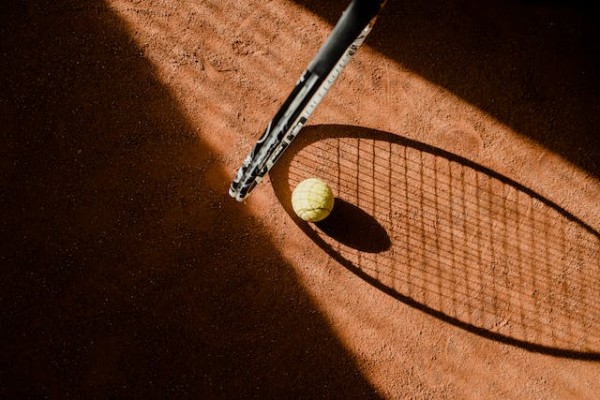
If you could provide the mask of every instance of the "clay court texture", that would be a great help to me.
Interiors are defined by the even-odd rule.
[[[445,1],[389,0],[373,31],[283,158],[243,204],[226,194],[234,174],[348,3],[307,0],[109,0],[3,1],[0,7],[2,264],[0,270],[1,398],[106,398],[567,399],[598,399],[600,388],[600,64],[598,14],[580,1]],[[328,181],[337,199],[330,218],[315,225],[299,220],[291,210],[290,194],[297,183],[312,176]]]

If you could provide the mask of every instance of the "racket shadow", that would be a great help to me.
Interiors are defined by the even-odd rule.
[[[561,207],[511,179],[461,157],[431,146],[384,132],[365,128],[339,125],[308,126],[270,173],[275,194],[286,211],[305,233],[334,259],[373,286],[404,303],[451,324],[490,339],[545,354],[578,359],[600,360],[600,309],[598,305],[600,281],[600,233]],[[290,204],[291,189],[302,180],[316,175],[330,184],[336,195],[336,212],[320,224],[307,224],[296,217]]]

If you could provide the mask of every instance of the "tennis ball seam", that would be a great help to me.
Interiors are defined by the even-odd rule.
[[[309,222],[319,222],[323,220],[328,216],[327,214],[319,215],[314,215],[313,216],[311,212],[302,212],[297,215],[304,221]]]
[[[334,205],[334,198],[332,190],[325,182],[318,178],[308,178],[298,184],[292,194],[292,206],[296,214],[303,220],[310,222],[317,222],[324,219],[332,212]]]
[[[310,208],[302,208],[298,209],[298,212],[302,212],[321,211],[332,211],[332,208],[324,207],[316,207],[312,208],[312,207]]]

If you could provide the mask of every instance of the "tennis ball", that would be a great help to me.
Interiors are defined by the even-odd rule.
[[[334,205],[334,196],[329,186],[323,180],[316,178],[309,178],[299,183],[294,190],[292,194],[292,206],[294,211],[302,220],[310,222],[317,222],[326,218],[332,210]]]

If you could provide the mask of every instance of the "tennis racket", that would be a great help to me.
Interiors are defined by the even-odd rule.
[[[229,194],[238,201],[243,201],[257,184],[262,180],[297,135],[354,54],[364,41],[374,25],[376,19],[386,0],[353,0],[344,12],[327,39],[303,73],[291,93],[270,122],[262,135],[239,169],[229,189]]]

